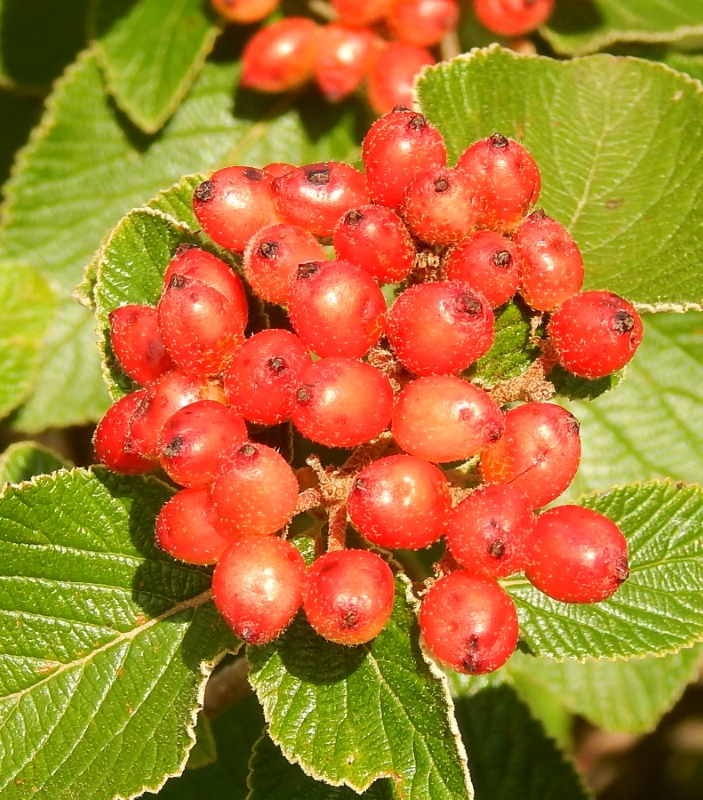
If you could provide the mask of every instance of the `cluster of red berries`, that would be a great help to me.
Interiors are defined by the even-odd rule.
[[[411,105],[413,79],[422,67],[436,63],[435,55],[427,48],[435,48],[446,35],[456,29],[460,13],[460,0],[332,0],[328,10],[334,21],[321,25],[309,18],[300,16],[284,18],[260,29],[249,41],[243,53],[241,84],[246,87],[269,93],[285,92],[314,80],[329,101],[337,102],[355,91],[366,81],[366,92],[371,107],[378,113],[385,113],[397,104]],[[554,0],[474,0],[473,5],[478,19],[490,30],[507,37],[521,36],[540,26],[551,13]],[[279,0],[212,0],[214,6],[225,19],[239,24],[261,21],[279,5]]]
[[[635,354],[643,328],[634,308],[613,293],[581,291],[584,263],[573,239],[560,223],[533,208],[540,192],[540,172],[521,144],[496,134],[471,145],[450,169],[442,135],[421,115],[400,106],[374,123],[363,143],[364,173],[344,163],[223,168],[195,188],[192,207],[203,230],[221,247],[241,255],[244,278],[260,301],[286,307],[285,327],[263,329],[247,337],[248,307],[244,283],[226,263],[202,248],[182,244],[167,268],[158,307],[124,305],[110,313],[112,349],[121,366],[142,388],[116,402],[96,429],[96,458],[117,472],[138,473],[160,466],[181,489],[162,509],[156,527],[157,543],[173,557],[198,564],[214,563],[213,599],[232,628],[248,643],[263,644],[281,634],[300,607],[320,635],[343,644],[360,644],[376,636],[391,615],[395,582],[386,560],[365,549],[345,549],[347,518],[367,541],[382,548],[423,549],[445,536],[448,549],[421,604],[420,624],[426,645],[437,658],[461,672],[480,673],[497,669],[515,649],[519,630],[514,604],[497,580],[520,571],[549,597],[568,602],[595,602],[609,597],[629,574],[625,538],[612,521],[583,507],[565,506],[534,514],[568,488],[581,458],[577,419],[557,404],[530,401],[502,411],[518,397],[489,394],[462,375],[493,345],[494,310],[518,294],[537,315],[550,314],[541,365],[559,363],[576,375],[593,379],[621,368]],[[265,427],[290,421],[305,438],[326,447],[356,448],[344,468],[324,468],[314,455],[296,474],[278,451],[257,441]],[[322,510],[329,519],[328,549],[309,568],[284,532],[296,512]],[[482,486],[470,492],[436,465],[477,458]],[[381,285],[390,285],[395,299],[388,309]]]

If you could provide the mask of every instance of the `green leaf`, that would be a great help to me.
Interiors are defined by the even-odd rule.
[[[44,90],[60,75],[66,65],[70,63],[85,43],[85,21],[90,0],[72,0],[58,3],[54,0],[0,0],[0,85],[31,90]]]
[[[521,141],[532,153],[541,169],[543,190],[539,203],[571,231],[584,255],[586,270],[585,288],[612,290],[650,310],[677,310],[689,306],[699,307],[703,298],[703,239],[690,235],[703,225],[703,130],[698,122],[703,116],[703,86],[661,64],[603,55],[565,62],[539,57],[525,57],[494,46],[424,70],[416,88],[424,111],[443,133],[451,159],[456,159],[469,144],[498,130]]]
[[[0,664],[0,790],[4,799],[87,797],[96,800],[135,796],[147,789],[155,792],[169,775],[180,773],[193,742],[192,735],[206,677],[224,651],[235,650],[238,644],[210,601],[208,570],[174,562],[154,546],[154,517],[173,492],[158,480],[117,476],[100,469],[63,471],[5,491],[0,498]]]
[[[581,55],[605,48],[617,42],[675,42],[689,37],[703,35],[703,7],[698,0],[667,0],[663,3],[650,0],[592,0],[588,2],[574,2],[570,0],[558,0],[556,7],[545,28],[541,32],[557,52],[569,55]]]
[[[403,582],[398,580],[394,615],[379,636],[368,645],[346,647],[328,642],[319,637],[302,618],[297,619],[279,641],[260,648],[249,647],[250,680],[262,704],[271,737],[289,760],[296,762],[312,777],[336,785],[345,785],[361,793],[380,777],[392,777],[399,794],[407,800],[458,800],[472,797],[463,752],[454,730],[451,704],[445,682],[426,664],[419,649],[416,616],[407,603]]]
[[[208,5],[200,0],[96,0],[93,24],[98,43],[98,51],[106,76],[108,88],[120,108],[144,131],[151,133],[157,132],[179,106],[201,69],[219,31]]]
[[[568,407],[581,422],[582,455],[580,469],[569,491],[570,498],[586,492],[635,481],[667,476],[698,483],[703,475],[703,314],[694,311],[684,314],[661,314],[644,317],[645,333],[641,347],[627,369],[626,378],[616,391],[590,402],[569,403]]]
[[[644,733],[654,729],[660,719],[677,701],[688,684],[697,677],[703,654],[703,645],[698,645],[675,654],[657,658],[653,656],[616,662],[555,663],[545,659],[537,659],[518,653],[508,662],[508,673],[513,680],[527,680],[539,685],[541,689],[553,694],[572,711],[588,719],[596,725],[609,730],[636,733]]]
[[[685,54],[672,51],[665,56],[664,61],[670,67],[681,72],[685,72],[693,78],[703,82],[703,55],[697,54]]]
[[[52,450],[35,442],[25,441],[12,444],[0,455],[0,484],[11,483],[15,484],[27,481],[34,477],[71,466],[67,460]]]
[[[700,588],[703,583],[703,488],[653,480],[647,483],[629,485],[581,498],[580,504],[604,514],[619,526],[628,540],[630,577],[610,599],[596,604],[565,604],[549,598],[518,577],[505,583],[517,606],[523,644],[533,654],[560,660],[610,659],[676,652],[703,639],[703,611]]]
[[[268,736],[264,735],[255,745],[250,764],[251,772],[249,780],[251,791],[247,800],[354,800],[359,797],[369,800],[398,800],[399,795],[394,792],[391,781],[387,779],[380,779],[374,782],[371,787],[360,795],[348,787],[336,787],[315,780],[304,773],[298,765],[289,763]]]
[[[210,722],[208,718],[202,710],[198,716],[197,723],[193,732],[195,739],[195,744],[189,754],[186,769],[195,770],[208,766],[216,762],[218,757],[216,743]]]
[[[586,800],[590,797],[574,768],[545,733],[540,724],[532,718],[528,709],[508,685],[487,688],[472,697],[461,697],[456,702],[457,719],[468,752],[477,797],[495,800]]]

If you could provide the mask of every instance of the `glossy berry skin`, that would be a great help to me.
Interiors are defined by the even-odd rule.
[[[243,252],[250,237],[263,227],[279,222],[270,180],[264,171],[246,166],[230,166],[217,171],[207,180],[201,183],[194,191],[193,202],[194,213],[202,229],[219,245],[235,252]]]
[[[475,575],[459,570],[445,576],[435,583],[423,599],[419,614],[420,627],[424,642],[433,656],[456,671],[471,675],[488,673],[496,670],[506,662],[515,649],[518,639],[518,622],[515,606],[510,597],[495,580]]]
[[[159,437],[159,459],[164,470],[176,484],[191,488],[201,488],[209,486],[217,474],[221,451],[235,443],[245,443],[249,437],[243,418],[232,409],[214,400],[202,400],[180,408],[165,423]]]
[[[224,402],[224,395],[221,387],[203,377],[192,375],[180,370],[173,370],[160,378],[146,389],[130,421],[126,445],[128,452],[139,454],[146,458],[159,458],[159,437],[162,429],[167,421],[179,408],[198,401],[208,399]]]
[[[355,26],[367,26],[380,21],[391,12],[395,0],[330,0],[332,5],[342,23]]]
[[[213,601],[227,623],[243,641],[251,645],[263,645],[277,638],[288,626],[302,604],[302,594],[305,577],[305,561],[296,548],[288,541],[276,537],[242,536],[232,543],[225,551],[215,569],[212,582]]]
[[[346,645],[355,645],[365,643],[376,637],[385,625],[392,613],[394,596],[394,581],[392,572],[388,565],[376,554],[365,550],[342,550],[328,553],[318,558],[308,570],[305,583],[303,605],[307,619],[316,632],[327,640]]]
[[[381,336],[386,305],[382,292],[372,277],[358,265],[342,260],[302,263],[290,287],[288,310],[293,328],[307,347],[320,357],[341,356],[355,358],[364,356]]]
[[[248,314],[248,303],[244,286],[240,278],[225,262],[208,252],[192,245],[183,243],[179,246],[164,275],[163,287],[167,288],[174,274],[180,275],[192,280],[200,281],[221,293],[233,305],[233,313],[245,321]]]
[[[369,193],[374,202],[397,212],[403,204],[406,189],[418,170],[445,167],[447,159],[446,147],[439,131],[422,115],[402,106],[394,109],[373,123],[362,144],[362,156]]]
[[[145,386],[157,379],[175,366],[160,336],[156,309],[145,305],[123,305],[109,313],[110,337],[112,349],[123,371],[141,386]]]
[[[376,35],[370,29],[350,27],[333,23],[325,26],[319,40],[314,65],[314,79],[327,100],[331,102],[338,102],[349,95],[360,86],[371,67],[375,58],[378,42]]]
[[[259,21],[263,19],[271,13],[279,4],[280,0],[210,0],[213,6],[227,21],[242,24],[247,24]]]
[[[510,485],[489,485],[480,487],[459,503],[452,512],[446,528],[447,545],[457,562],[470,573],[494,578],[507,577],[525,568],[525,544],[533,529],[536,521],[530,504],[524,496]]]
[[[417,375],[457,374],[467,368],[490,350],[494,337],[494,317],[488,302],[468,284],[457,281],[418,284],[404,291],[396,300],[388,314],[386,326],[386,333],[396,356],[409,371]]]
[[[348,358],[333,357],[318,360],[305,367],[301,372],[291,416],[295,427],[310,440],[331,447],[354,447],[369,441],[380,435],[390,422],[393,406],[393,391],[388,379],[379,371],[368,364]]]
[[[403,205],[403,216],[409,229],[416,237],[430,245],[448,245],[457,243],[468,236],[476,225],[477,217],[472,184],[465,172],[448,168],[431,168],[417,171],[415,177],[407,188]]]
[[[517,291],[520,279],[520,253],[512,241],[493,231],[481,230],[474,233],[467,239],[449,250],[444,256],[443,265],[447,278],[465,282],[481,293],[493,309],[509,301]]]
[[[491,31],[505,37],[511,37],[522,36],[533,31],[547,21],[552,12],[554,5],[554,0],[474,0],[474,10],[477,17],[482,24]]]
[[[486,483],[509,484],[525,495],[532,508],[538,508],[555,499],[569,486],[578,468],[581,450],[578,420],[563,408],[551,403],[527,403],[507,411],[505,418],[505,430],[502,438],[482,453],[480,464],[481,475]]]
[[[183,489],[173,496],[163,507],[156,520],[155,532],[156,542],[159,547],[174,558],[192,564],[204,565],[217,563],[230,542],[214,509],[207,489]]]
[[[94,456],[96,463],[101,463],[114,472],[125,474],[141,474],[155,469],[158,464],[154,459],[146,458],[135,452],[129,452],[125,449],[127,445],[129,426],[132,417],[146,395],[146,389],[123,396],[110,407],[97,426],[93,439]]]
[[[367,205],[350,211],[342,217],[334,233],[333,244],[338,258],[347,260],[359,265],[377,281],[382,284],[398,282],[404,279],[414,267],[417,251],[413,240],[407,228],[399,216],[390,209],[379,205]]]
[[[298,495],[298,484],[294,473],[286,461],[276,450],[258,443],[247,443],[242,445],[236,444],[222,454],[219,473],[211,486],[211,494],[215,508],[227,531],[232,535],[267,535],[276,532],[288,524],[295,512]]]
[[[247,420],[262,425],[273,425],[289,419],[301,370],[311,362],[308,350],[296,335],[283,329],[270,329],[258,332],[248,339],[233,358],[224,376],[223,384],[227,403]]]
[[[273,184],[278,212],[287,223],[297,225],[304,228],[314,235],[324,237],[331,236],[341,216],[352,208],[367,203],[369,199],[364,176],[355,168],[340,162],[321,162],[300,167],[275,180]]]
[[[300,17],[286,17],[260,29],[248,41],[242,54],[242,69],[240,86],[266,93],[276,93],[289,91],[302,85],[312,78],[314,62],[320,30],[311,19]]]
[[[290,283],[293,278],[300,263],[325,260],[326,256],[324,248],[312,234],[297,225],[279,224],[263,228],[250,239],[244,254],[243,265],[245,276],[253,290],[258,296],[269,302],[282,305],[287,304]]]
[[[643,333],[642,321],[633,306],[615,294],[603,291],[590,291],[573,296],[567,300],[553,313],[547,328],[548,337],[554,347],[560,363],[569,371],[581,377],[593,379],[608,375],[623,367],[631,360],[640,344]]]
[[[478,214],[477,224],[501,233],[508,233],[514,230],[537,200],[541,190],[541,180],[538,166],[527,150],[520,143],[496,133],[471,145],[461,156],[457,163],[457,169],[464,171],[471,177],[476,197],[475,201]]]
[[[365,467],[356,478],[348,499],[348,511],[353,525],[365,538],[381,547],[415,549],[427,547],[439,539],[443,532],[451,511],[451,498],[448,484],[444,475],[436,466],[408,455],[401,454],[382,458]]]
[[[536,211],[526,218],[514,234],[513,240],[520,250],[522,261],[522,268],[520,293],[530,307],[539,311],[551,311],[581,290],[584,278],[583,259],[577,245],[566,229],[558,222],[540,211]]]
[[[434,57],[426,48],[401,42],[390,42],[380,51],[368,76],[367,95],[369,103],[374,111],[379,114],[385,114],[398,105],[411,106],[413,102],[413,86],[415,77],[422,68],[437,63]]]
[[[264,171],[270,178],[272,180],[288,173],[296,168],[296,166],[285,162],[273,162],[264,166]]]
[[[403,388],[397,398],[393,416],[392,431],[399,446],[408,453],[422,460],[443,463],[468,459],[479,453],[501,437],[504,423],[500,409],[487,393],[458,377],[446,376],[431,376],[416,379]]]
[[[605,516],[586,508],[568,505],[553,508],[540,515],[532,535],[528,541],[526,575],[533,585],[553,599],[571,603],[592,603],[601,601],[611,596],[629,576],[626,540],[617,525]]]
[[[424,47],[430,47],[440,43],[445,34],[456,28],[459,16],[459,5],[457,0],[396,0],[393,6],[392,12],[388,17],[388,27],[394,38],[401,42]]]
[[[179,368],[196,375],[207,376],[221,373],[244,340],[244,331],[247,321],[219,291],[201,282],[174,274],[162,295],[157,308],[160,334],[170,355]]]

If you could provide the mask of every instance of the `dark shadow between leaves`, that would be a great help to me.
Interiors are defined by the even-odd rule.
[[[600,27],[604,21],[602,14],[593,2],[574,2],[574,0],[558,0],[556,7],[548,22],[548,27],[558,34],[563,35],[586,34]]]

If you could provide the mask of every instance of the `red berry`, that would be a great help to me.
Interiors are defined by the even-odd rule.
[[[294,473],[286,461],[276,450],[258,443],[235,444],[221,455],[220,472],[212,485],[211,494],[215,508],[229,534],[244,535],[266,535],[274,533],[288,524],[296,510],[298,495],[298,484]]]
[[[142,386],[147,385],[175,366],[160,336],[156,309],[143,305],[123,305],[109,313],[110,338],[113,351],[120,365],[126,374]]]
[[[493,32],[502,36],[511,37],[521,36],[534,30],[545,22],[549,17],[554,7],[554,0],[474,0],[474,10],[477,17],[484,26]]]
[[[447,156],[445,145],[440,133],[423,115],[402,107],[394,109],[373,123],[363,142],[362,155],[369,192],[374,202],[396,211],[403,205],[406,187],[419,170],[446,166]]]
[[[300,264],[290,288],[288,309],[292,325],[300,338],[310,350],[320,357],[341,356],[352,358],[363,357],[381,336],[386,305],[382,292],[371,276],[360,267],[347,261],[336,260]]]
[[[443,260],[443,265],[446,275],[450,279],[466,282],[485,297],[491,307],[495,308],[509,301],[517,291],[520,279],[520,256],[518,248],[508,239],[493,231],[482,230],[474,233],[467,239],[447,252]]]
[[[581,452],[578,420],[562,407],[549,403],[527,403],[507,411],[505,418],[505,430],[501,439],[490,446],[481,456],[480,468],[483,479],[488,483],[509,484],[526,496],[532,508],[538,508],[555,499],[568,487],[577,471]]]
[[[395,0],[331,0],[332,5],[342,23],[354,26],[366,26],[380,21],[390,13]]]
[[[417,251],[413,240],[406,226],[397,214],[390,209],[380,205],[366,205],[348,212],[341,220],[334,233],[333,244],[337,257],[359,265],[380,283],[394,283],[403,280],[414,267]]]
[[[114,472],[126,474],[140,474],[155,469],[158,464],[153,458],[144,458],[139,453],[127,451],[129,426],[132,418],[146,396],[146,390],[141,390],[122,397],[110,407],[97,426],[93,438],[95,461],[101,463]]]
[[[250,239],[244,254],[243,265],[245,276],[255,293],[268,302],[284,305],[288,302],[289,285],[296,272],[298,264],[313,261],[325,260],[326,256],[324,248],[311,233],[296,225],[278,224],[263,228]]]
[[[477,221],[472,182],[465,172],[456,169],[444,168],[430,168],[417,170],[414,178],[406,190],[403,208],[403,216],[411,232],[418,238],[430,245],[447,245],[456,243],[469,236]]]
[[[369,199],[364,176],[355,168],[340,162],[321,162],[300,167],[276,179],[273,184],[278,212],[288,223],[301,226],[316,236],[331,236],[341,216],[354,207],[367,203]]]
[[[271,180],[286,174],[296,168],[296,166],[283,162],[274,162],[263,167],[264,171]]]
[[[433,46],[440,43],[445,34],[455,29],[459,18],[459,6],[457,0],[396,0],[388,17],[388,27],[394,38],[405,43],[427,47]]]
[[[377,47],[377,38],[371,29],[349,27],[337,24],[331,24],[324,27],[320,37],[314,65],[314,78],[327,100],[337,102],[350,94],[360,86],[373,63]]]
[[[410,456],[401,454],[382,458],[365,467],[356,478],[348,499],[348,510],[352,523],[358,531],[370,541],[383,547],[394,548],[421,549],[440,539],[451,510],[451,498],[448,484],[441,470],[433,465]]]
[[[417,375],[457,374],[467,368],[490,350],[494,337],[494,317],[489,305],[483,296],[471,288],[469,284],[456,281],[417,284],[402,293],[396,300],[388,314],[386,332],[395,354],[407,369]]]
[[[512,232],[540,196],[541,180],[539,170],[533,158],[523,146],[517,142],[496,133],[491,136],[474,143],[459,158],[457,169],[463,170],[471,177],[475,195],[475,203],[478,214],[477,224],[503,233]]]
[[[436,582],[424,598],[419,613],[420,627],[424,641],[431,653],[439,660],[453,669],[466,674],[484,674],[496,670],[506,662],[515,649],[518,639],[518,623],[516,609],[510,597],[495,580],[469,574],[463,571],[455,571]]]
[[[203,565],[216,563],[230,543],[213,506],[207,489],[183,489],[173,496],[163,507],[156,521],[155,535],[157,545],[173,558],[193,564]]]
[[[279,4],[280,0],[211,0],[213,7],[229,22],[233,22],[241,24],[247,24],[259,21],[263,19],[271,13]]]
[[[160,378],[146,389],[130,421],[126,445],[128,452],[138,454],[146,458],[159,458],[159,437],[162,429],[167,421],[179,408],[198,401],[208,399],[224,402],[224,396],[221,386],[204,378],[186,373],[180,370],[173,370]]]
[[[317,50],[320,29],[312,20],[302,17],[287,17],[260,29],[247,42],[242,55],[242,68],[240,86],[266,93],[276,93],[288,91],[302,85],[312,78],[314,61]]]
[[[262,330],[247,340],[233,358],[224,377],[224,390],[228,404],[250,421],[262,425],[272,425],[289,419],[302,368],[311,362],[307,349],[296,335],[288,331],[280,329]]]
[[[393,391],[387,378],[375,368],[365,363],[347,358],[335,357],[321,359],[305,367],[301,372],[292,413],[293,424],[305,436],[314,442],[333,447],[353,447],[369,441],[380,435],[390,422],[393,406]]]
[[[168,287],[174,273],[190,279],[199,281],[217,290],[233,305],[234,311],[241,319],[246,320],[248,313],[248,303],[243,283],[236,273],[225,262],[208,252],[189,244],[182,243],[178,248],[166,271],[163,284],[164,288]]]
[[[198,222],[206,233],[218,244],[233,251],[242,252],[248,241],[260,228],[280,221],[276,212],[274,196],[269,177],[264,171],[247,166],[231,166],[217,171],[194,190],[193,209]]]
[[[223,554],[214,571],[212,585],[214,603],[227,623],[244,642],[253,645],[263,645],[278,637],[289,625],[302,603],[302,593],[305,576],[305,561],[291,542],[275,537],[243,536],[232,543]]]
[[[617,525],[605,516],[586,508],[568,505],[550,509],[539,516],[535,529],[528,541],[526,575],[537,588],[553,599],[571,603],[591,603],[601,601],[611,596],[629,576],[626,540]]]
[[[232,409],[212,400],[202,400],[180,408],[168,420],[163,427],[159,437],[159,456],[162,467],[175,483],[190,488],[204,488],[213,481],[218,469],[221,451],[233,443],[245,443],[249,437],[244,420]]]
[[[526,497],[510,485],[490,485],[480,487],[458,504],[451,514],[446,529],[447,546],[459,564],[473,574],[497,578],[511,575],[525,568],[525,542],[534,527],[535,521],[531,506]]]
[[[407,385],[397,397],[392,428],[394,437],[401,448],[415,457],[428,461],[443,463],[471,458],[499,439],[503,431],[503,416],[500,409],[487,393],[458,377],[444,376],[431,376],[416,379]]]
[[[436,60],[429,51],[422,47],[401,42],[390,42],[380,52],[369,74],[367,89],[368,101],[374,111],[379,114],[385,114],[398,105],[411,106],[413,102],[413,91],[414,79],[423,67],[435,64]]]
[[[174,273],[157,307],[160,334],[172,358],[180,368],[193,374],[205,376],[220,374],[244,340],[244,330],[247,320],[219,291],[203,283]]]
[[[308,570],[305,583],[303,606],[307,619],[318,634],[331,641],[347,645],[361,644],[376,638],[392,614],[394,595],[394,578],[389,566],[376,554],[363,550],[343,550],[328,553],[318,558]]]
[[[537,211],[526,218],[514,234],[514,241],[520,251],[522,259],[521,294],[530,307],[539,311],[551,311],[581,290],[584,278],[583,259],[577,245],[566,229],[559,223],[546,215],[541,211]]]
[[[571,372],[582,377],[593,379],[608,375],[623,367],[632,359],[642,339],[643,329],[641,319],[631,304],[613,293],[601,291],[590,291],[570,297],[553,313],[547,329],[548,336],[555,349],[560,363]]]

